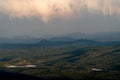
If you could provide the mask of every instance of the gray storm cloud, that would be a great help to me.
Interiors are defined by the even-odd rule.
[[[75,15],[76,12],[80,14],[82,14],[82,11],[85,10],[86,10],[91,13],[94,13],[98,12],[104,15],[116,16],[120,16],[120,0],[0,0],[0,12],[4,14],[8,15],[13,18],[24,18],[37,17],[41,19],[46,22],[50,19],[52,18],[59,17],[65,17]]]

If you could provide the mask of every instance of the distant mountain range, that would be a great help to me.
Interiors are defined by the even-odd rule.
[[[45,37],[47,36],[45,36],[38,38],[31,37],[27,36],[17,36],[12,38],[8,38],[0,37],[0,44],[7,43],[15,43],[30,44],[37,43],[41,42],[46,41],[45,43],[50,42],[59,42],[57,43],[61,42],[65,42],[64,43],[66,42],[67,43],[71,42],[69,43],[79,40],[88,40],[89,42],[89,40],[102,42],[106,41],[109,42],[107,41],[112,42],[110,41],[115,42],[115,41],[119,42],[120,40],[120,35],[119,37],[120,33],[120,32],[107,32],[101,33],[91,34],[87,34],[78,32],[76,33],[71,33],[59,35],[49,36]]]
[[[28,43],[29,42],[20,43],[12,43],[14,42],[10,43],[0,43],[0,48],[8,49],[13,48],[23,48],[38,47],[61,47],[59,46],[64,47],[62,46],[67,47],[65,46],[69,47],[67,46],[72,47],[76,46],[87,47],[93,47],[97,46],[95,47],[100,46],[120,46],[120,41],[102,41],[104,42],[100,41],[97,41],[85,39],[73,40],[69,41],[63,40],[50,40],[43,39],[39,40],[39,42],[37,41],[33,43],[34,42],[30,43],[32,42]]]
[[[55,38],[64,38],[62,37],[66,38],[77,39],[87,39],[101,41],[120,41],[120,35],[119,37],[120,33],[120,32],[104,32],[100,33],[88,34],[78,32],[76,33],[72,33],[60,35],[61,36]]]

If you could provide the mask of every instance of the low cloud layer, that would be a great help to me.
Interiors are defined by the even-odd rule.
[[[59,17],[63,17],[75,15],[76,13],[81,14],[82,14],[83,9],[84,10],[86,10],[91,13],[100,13],[104,15],[116,16],[120,16],[120,0],[0,0],[0,13],[2,13],[8,15],[12,18],[27,18],[36,17],[40,19],[41,19],[46,22],[52,18]]]

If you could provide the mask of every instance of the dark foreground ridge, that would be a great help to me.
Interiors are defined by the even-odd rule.
[[[40,78],[35,77],[22,74],[15,73],[2,71],[0,73],[0,79],[3,80],[40,80]]]
[[[3,71],[0,71],[0,80],[76,80],[76,79],[72,79],[65,77],[61,76],[63,77],[36,77],[28,75],[16,73]],[[112,79],[104,79],[96,78],[93,76],[85,76],[87,77],[83,76],[85,77],[81,79],[77,79],[78,80],[114,80]],[[116,78],[115,80],[120,80]]]
[[[52,77],[48,78],[50,77],[46,78],[36,77],[28,75],[16,73],[3,71],[0,71],[0,80],[72,80],[68,78],[54,77],[53,77],[51,78]]]

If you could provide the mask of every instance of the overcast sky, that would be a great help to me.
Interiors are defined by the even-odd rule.
[[[100,32],[119,31],[120,31],[120,0],[0,0],[0,36],[10,36],[8,37],[27,35],[37,37],[45,35],[54,34],[72,33],[77,32],[89,33]]]

